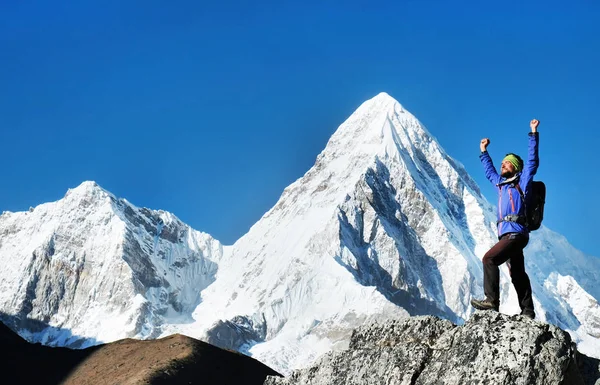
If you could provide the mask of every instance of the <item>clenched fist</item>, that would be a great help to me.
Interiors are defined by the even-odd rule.
[[[487,151],[487,147],[490,143],[490,140],[487,138],[485,138],[481,140],[480,144],[480,148],[481,152],[483,152]]]
[[[531,119],[530,126],[533,133],[537,132],[537,128],[539,124],[539,121],[537,119],[533,119],[532,121]]]

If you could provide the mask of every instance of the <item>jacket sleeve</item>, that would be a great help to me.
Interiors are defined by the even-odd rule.
[[[539,142],[539,133],[529,133],[528,157],[522,173],[520,178],[519,185],[526,195],[527,193],[528,187],[533,178],[537,171],[539,164],[538,148]]]
[[[500,183],[501,177],[497,172],[490,157],[489,152],[485,151],[480,154],[480,159],[484,168],[485,173],[486,177],[492,184],[496,185]]]

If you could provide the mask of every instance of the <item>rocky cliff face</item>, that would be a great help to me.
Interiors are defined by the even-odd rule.
[[[361,327],[353,333],[349,348],[345,351],[328,354],[311,367],[294,372],[286,378],[268,378],[264,385],[301,385],[446,384],[450,385],[469,384],[592,384],[599,380],[598,361],[578,354],[569,334],[554,326],[518,316],[509,316],[493,312],[477,312],[462,326],[457,326],[448,321],[431,316],[414,317]]]

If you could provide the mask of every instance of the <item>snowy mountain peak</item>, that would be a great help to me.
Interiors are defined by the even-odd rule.
[[[90,180],[86,180],[88,181],[83,181],[80,185],[74,188],[68,190],[79,190],[83,189],[87,190],[100,189],[105,190],[97,184],[97,182]]]
[[[404,111],[404,110],[400,103],[394,98],[385,92],[380,92],[379,94],[363,103],[365,105],[371,104],[381,109],[397,109],[398,113]]]
[[[94,181],[84,181],[78,187],[68,189],[64,197],[70,200],[82,199],[97,198],[106,198],[111,197],[115,198],[114,195],[109,192],[101,187]]]
[[[397,101],[387,93],[383,92],[360,105],[357,109],[336,131],[332,136],[323,152],[318,156],[316,167],[321,163],[329,164],[334,168],[342,169],[349,165],[361,165],[363,173],[374,158],[377,157],[381,159],[394,158],[401,162],[415,163],[417,168],[427,153],[441,159],[449,158],[435,139],[420,122]]]
[[[137,207],[123,199],[118,199],[94,182],[88,181],[68,191],[63,199],[38,206],[33,210],[0,216],[0,261],[5,270],[0,283],[0,312],[12,315],[13,328],[23,330],[23,335],[31,340],[60,345],[86,345],[127,337],[147,338],[158,335],[164,322],[191,320],[190,315],[200,300],[200,292],[213,281],[222,252],[222,245],[208,235],[194,230],[169,213]],[[49,327],[40,328],[39,321]]]
[[[419,189],[435,191],[425,185],[440,183],[454,194],[461,197],[464,184],[476,195],[480,196],[479,188],[460,163],[449,157],[435,139],[418,120],[387,93],[381,93],[360,105],[350,117],[340,125],[317,158],[314,166],[301,178],[286,188],[278,203],[265,216],[271,215],[273,210],[281,209],[290,203],[299,201],[297,194],[302,193],[311,201],[313,206],[319,206],[319,201],[342,202],[347,194],[355,190],[357,184],[369,173],[385,164],[385,168],[394,170],[392,177],[397,178],[402,174],[410,179],[412,184],[420,184]],[[438,194],[434,199],[443,199],[444,194]]]

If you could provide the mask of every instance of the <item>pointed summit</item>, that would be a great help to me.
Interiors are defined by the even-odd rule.
[[[106,192],[106,190],[105,190],[94,181],[85,181],[78,185],[77,187],[68,189],[67,194],[70,194],[75,193],[81,195],[92,194],[97,191],[102,191]]]
[[[391,99],[397,102],[397,101],[386,92],[382,91],[374,97],[371,99]]]
[[[395,108],[396,106],[400,108],[400,109],[404,109],[403,108],[397,100],[387,93],[385,92],[381,92],[374,97],[366,101],[365,103],[371,103],[376,104],[382,106],[384,106],[392,104],[393,104]]]
[[[391,162],[389,166],[404,174],[411,175],[422,191],[426,189],[426,184],[441,182],[445,188],[459,189],[465,184],[478,195],[479,190],[462,165],[448,156],[436,140],[416,118],[387,93],[383,92],[361,104],[347,120],[341,124],[317,158],[315,165],[297,183],[313,183],[318,191],[323,191],[326,186],[336,185],[340,194],[344,193],[342,186],[352,188],[378,161]],[[434,169],[442,164],[445,169],[443,175],[438,175]],[[462,195],[462,191],[452,191],[456,194]]]
[[[84,181],[77,187],[75,188],[78,189],[84,188],[91,189],[100,188],[100,186],[95,181],[87,180],[89,181]]]
[[[116,200],[115,196],[100,186],[94,181],[84,181],[78,186],[74,188],[68,189],[63,199],[67,202],[72,202],[81,201],[86,203],[90,203],[96,201],[102,201],[112,199],[113,201]]]
[[[344,154],[352,156],[393,156],[398,157],[398,151],[404,151],[413,156],[416,149],[423,153],[440,152],[444,158],[446,155],[435,139],[420,122],[395,99],[385,92],[382,92],[361,104],[351,116],[343,123],[339,127],[329,141],[322,155],[327,158],[334,158]]]

